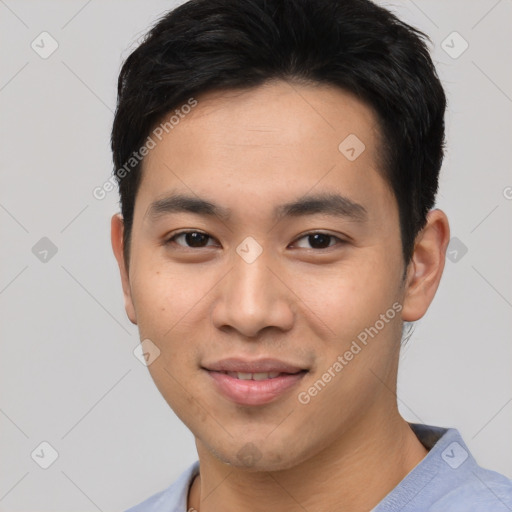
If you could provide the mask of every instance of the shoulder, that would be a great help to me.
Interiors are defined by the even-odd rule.
[[[176,486],[173,484],[167,488],[147,498],[142,502],[132,507],[124,512],[156,512],[162,510],[163,504],[169,501],[172,497],[174,493],[173,488]]]
[[[482,467],[476,461],[458,431],[453,428],[446,428],[410,423],[412,429],[420,441],[429,451],[423,460],[379,503],[374,512],[441,512],[512,512],[512,480],[501,474]]]
[[[462,505],[466,511],[476,512],[510,512],[512,509],[512,481],[503,475],[476,465],[466,472],[465,479],[439,499],[433,503],[428,512],[460,512]]]
[[[187,498],[190,484],[199,471],[199,463],[197,460],[183,472],[175,482],[165,489],[151,496],[142,502],[125,511],[126,512],[186,512],[187,504]]]

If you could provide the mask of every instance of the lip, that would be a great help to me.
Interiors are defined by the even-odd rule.
[[[267,404],[276,400],[300,382],[308,370],[296,365],[273,359],[261,359],[253,361],[232,358],[222,360],[203,367],[212,380],[216,390],[233,402],[240,405],[255,406]],[[227,374],[226,372],[257,373],[279,372],[284,374],[276,377],[259,380],[242,380]]]
[[[214,383],[216,388],[226,397],[237,404],[252,406],[263,405],[274,401],[293,387],[296,386],[306,373],[306,371],[302,371],[292,374],[285,374],[272,378],[261,380],[242,380],[221,372],[207,370]]]
[[[279,360],[270,358],[265,358],[254,360],[249,360],[237,358],[229,358],[203,365],[203,368],[207,370],[219,372],[243,372],[248,373],[271,372],[276,372],[292,374],[300,372],[307,369],[306,368]]]

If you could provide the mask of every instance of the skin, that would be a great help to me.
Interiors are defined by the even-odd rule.
[[[450,236],[447,216],[439,209],[429,212],[427,225],[418,236],[404,282],[397,201],[379,171],[379,130],[373,109],[338,88],[275,81],[246,91],[211,92],[198,97],[198,105],[145,157],[141,186],[136,196],[129,271],[122,256],[123,219],[119,213],[112,217],[112,246],[119,265],[127,315],[139,327],[141,340],[149,338],[162,352],[148,368],[163,397],[194,435],[201,467],[188,495],[188,506],[200,511],[360,511],[374,508],[428,453],[397,410],[396,384],[402,321],[416,321],[425,314],[439,286]],[[274,357],[309,369],[299,386],[267,405],[238,406],[217,392],[201,365],[227,357]],[[369,215],[365,223],[323,214],[273,220],[272,208],[311,193],[335,191],[366,207]],[[230,221],[189,213],[167,214],[153,222],[147,212],[151,203],[173,190],[201,197],[232,210]],[[396,302],[403,308],[308,404],[300,404],[296,395],[312,386],[367,327],[372,326]],[[349,134],[355,134],[367,147],[356,160],[350,162],[337,148]],[[264,252],[250,265],[235,250],[248,235],[256,239]],[[175,232],[190,228],[212,236],[200,247],[187,247],[185,236],[165,245]],[[316,248],[305,234],[317,230],[339,238],[330,239],[328,249]],[[251,449],[256,460],[248,461],[238,454]]]

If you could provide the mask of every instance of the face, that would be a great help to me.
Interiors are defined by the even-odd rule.
[[[397,355],[401,334],[404,271],[396,200],[380,173],[379,131],[373,110],[346,92],[326,86],[303,86],[279,81],[246,91],[215,92],[196,97],[198,103],[147,155],[135,205],[129,274],[125,276],[126,309],[131,320],[139,326],[141,340],[150,339],[156,358],[148,368],[163,397],[195,436],[199,446],[229,464],[267,470],[286,469],[312,457],[392,407]]]

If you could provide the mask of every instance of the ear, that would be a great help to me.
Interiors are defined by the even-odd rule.
[[[123,251],[123,241],[124,223],[122,215],[119,212],[118,214],[114,214],[111,220],[111,238],[112,248],[119,267],[125,304],[125,309],[128,317],[133,324],[137,324],[135,310],[132,299],[129,278],[125,263]]]
[[[444,269],[446,252],[450,237],[449,223],[446,214],[438,209],[430,211],[427,216],[427,223],[416,239],[414,251],[411,262],[409,263],[405,288],[402,315],[402,320],[410,322],[415,321],[423,317],[431,303],[437,290]]]

